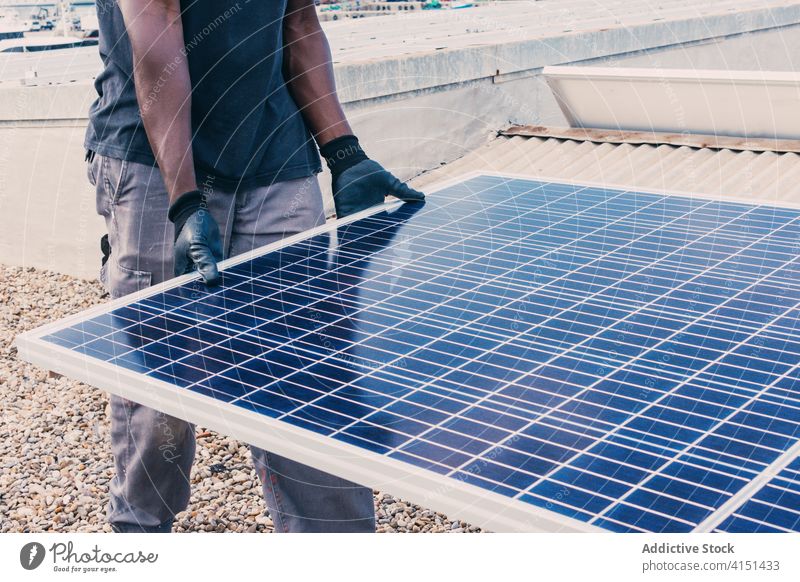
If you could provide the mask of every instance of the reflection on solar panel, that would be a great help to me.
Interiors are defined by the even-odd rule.
[[[800,450],[800,342],[799,210],[482,175],[440,189],[423,205],[398,205],[268,252],[260,252],[226,265],[223,286],[209,290],[186,277],[30,333],[18,341],[23,356],[66,374],[320,468],[498,530],[593,530],[670,532],[799,529],[800,476],[795,458]]]

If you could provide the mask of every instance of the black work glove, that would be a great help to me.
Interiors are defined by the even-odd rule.
[[[406,202],[422,202],[425,197],[423,193],[413,189],[402,182],[378,163],[368,158],[361,147],[356,136],[346,135],[335,139],[320,147],[320,152],[325,159],[332,175],[332,188],[337,217],[341,218],[384,202],[385,195],[391,195]]]
[[[222,260],[222,243],[218,225],[205,206],[202,194],[199,190],[193,190],[179,196],[169,209],[168,216],[175,226],[174,267],[175,276],[179,276],[191,272],[195,267],[209,286],[218,283],[220,278],[217,266],[217,262]]]

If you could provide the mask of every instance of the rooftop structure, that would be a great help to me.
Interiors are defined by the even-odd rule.
[[[700,196],[737,198],[750,203],[800,204],[800,140],[749,140],[711,136],[545,127],[517,126],[501,131],[495,139],[455,161],[419,177],[414,183],[416,187],[423,188],[466,172],[483,171],[513,174],[522,173],[543,178],[602,184],[632,189],[679,192]]]
[[[381,18],[379,28],[369,19],[323,23],[333,48],[338,91],[355,131],[370,154],[405,179],[439,168],[481,147],[500,130],[514,124],[563,128],[568,123],[540,73],[548,65],[610,66],[798,70],[794,62],[800,52],[800,0],[664,0],[657,4],[647,1],[544,0],[536,2],[501,2],[463,10],[429,11]],[[93,81],[102,66],[95,46],[35,53],[0,54],[0,175],[5,177],[4,191],[15,193],[0,198],[0,230],[8,234],[0,243],[0,262],[48,268],[85,277],[96,277],[102,220],[93,214],[94,195],[86,180],[82,144],[89,106],[96,96]],[[622,157],[636,146],[603,144],[598,150],[613,148]],[[675,146],[642,146],[637,152],[666,151]],[[727,156],[723,150],[698,149],[701,155]],[[742,155],[776,157],[779,151]],[[542,137],[518,138],[531,146]],[[551,165],[541,165],[543,174],[555,171]],[[513,140],[500,137],[490,148]],[[563,140],[565,152],[575,140]],[[52,249],[63,249],[63,255],[55,256]],[[756,183],[753,192],[764,191]],[[538,163],[538,155],[527,160]]]

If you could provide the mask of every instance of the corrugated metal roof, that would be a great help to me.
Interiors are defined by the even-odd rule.
[[[511,136],[517,135],[539,137],[551,137],[601,143],[626,143],[638,145],[645,144],[658,145],[665,144],[698,148],[721,149],[728,149],[736,151],[771,151],[800,153],[800,139],[755,138],[689,133],[677,133],[629,130],[620,130],[574,127],[562,128],[556,127],[516,125],[499,132],[504,135]]]
[[[413,183],[417,187],[423,187],[472,171],[488,171],[536,176],[571,181],[581,181],[660,191],[678,191],[702,195],[733,197],[756,203],[800,203],[800,153],[777,150],[765,151],[722,149],[662,143],[599,143],[583,139],[570,139],[546,136],[500,135],[486,145],[450,163],[416,178]]]

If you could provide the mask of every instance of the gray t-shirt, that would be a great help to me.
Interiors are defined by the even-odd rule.
[[[286,87],[282,72],[283,48],[282,22],[287,0],[181,0],[185,49],[192,85],[192,145],[198,186],[209,181],[221,187],[250,187],[309,176],[322,169],[314,141]],[[94,83],[99,97],[91,104],[84,146],[103,155],[152,165],[156,163],[143,126],[134,87],[130,41],[116,0],[96,0],[99,23],[99,50],[104,66]],[[150,106],[158,99],[157,84],[142,107]],[[172,65],[168,64],[162,74],[169,75]]]

